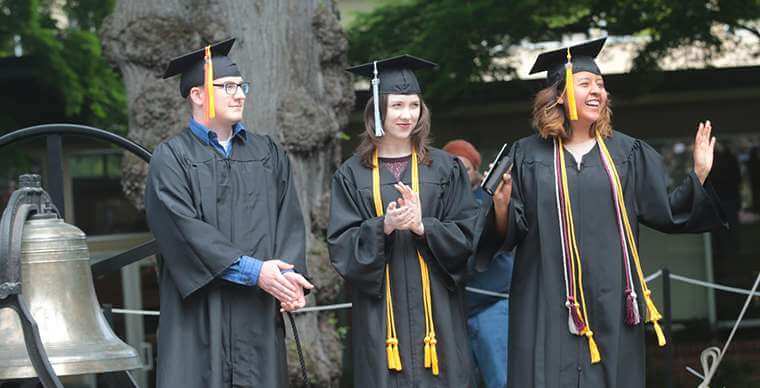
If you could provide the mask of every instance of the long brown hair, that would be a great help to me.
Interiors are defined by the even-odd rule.
[[[364,112],[364,120],[365,130],[361,135],[361,141],[355,152],[360,158],[363,165],[368,168],[373,168],[373,156],[374,152],[381,141],[381,138],[375,137],[374,108],[374,101],[372,96],[367,103]],[[431,163],[428,153],[428,148],[431,141],[430,135],[431,119],[431,114],[421,96],[419,96],[420,104],[420,115],[415,127],[410,134],[410,138],[413,148],[417,150],[418,158],[421,163],[428,165]],[[380,102],[379,107],[383,118],[387,112],[388,96],[384,94],[380,96]]]
[[[542,138],[546,138],[554,136],[559,136],[563,139],[567,139],[570,137],[572,130],[569,124],[569,119],[566,115],[563,105],[557,103],[558,99],[561,95],[561,92],[564,88],[564,81],[554,84],[539,91],[534,98],[532,114],[532,124]],[[609,138],[612,134],[612,120],[611,99],[608,92],[607,101],[600,115],[599,119],[590,126],[589,130],[592,138],[597,130],[603,138]]]

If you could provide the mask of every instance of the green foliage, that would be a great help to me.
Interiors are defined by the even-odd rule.
[[[86,31],[95,32],[101,24],[104,18],[110,14],[115,4],[115,0],[67,0],[63,6],[63,9],[70,18],[75,21],[79,28]]]
[[[444,100],[467,92],[469,84],[486,76],[495,77],[514,74],[514,69],[503,62],[492,59],[509,57],[508,48],[524,41],[544,41],[557,39],[568,33],[586,33],[591,29],[602,29],[615,36],[647,36],[651,38],[635,60],[634,70],[652,70],[657,68],[657,59],[674,48],[699,42],[717,53],[721,48],[721,42],[713,33],[712,27],[717,24],[725,25],[729,32],[744,30],[760,37],[760,29],[751,23],[760,19],[760,0],[604,0],[558,0],[550,1],[528,0],[412,0],[401,3],[384,5],[370,13],[357,15],[348,31],[350,44],[350,63],[359,63],[396,54],[407,53],[431,59],[440,64],[439,71],[425,83],[431,96]]]
[[[53,0],[0,0],[0,57],[13,56],[16,38],[23,49],[23,55],[34,58],[36,77],[51,89],[40,90],[41,94],[60,96],[64,113],[69,120],[123,132],[127,127],[125,90],[119,76],[103,57],[99,39],[96,32],[103,20],[113,9],[114,0],[70,0],[58,3],[58,10]],[[68,22],[61,28],[53,17],[54,12],[61,14]]]
[[[350,62],[355,63],[405,53],[432,59],[441,65],[433,83],[425,82],[430,93],[439,97],[453,96],[461,93],[468,83],[478,80],[482,76],[509,69],[500,68],[491,61],[491,57],[502,53],[506,45],[520,41],[512,41],[510,37],[529,35],[535,22],[531,17],[518,24],[513,22],[517,14],[527,15],[533,1],[520,0],[510,1],[508,5],[496,0],[471,1],[451,0],[417,1],[383,6],[371,13],[357,16],[349,31],[350,50],[349,54]],[[425,73],[419,75],[424,79],[428,77]]]

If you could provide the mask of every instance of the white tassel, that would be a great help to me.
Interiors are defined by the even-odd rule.
[[[372,86],[373,97],[374,105],[374,119],[375,137],[381,137],[384,135],[384,131],[382,125],[380,110],[379,91],[379,87],[380,81],[378,77],[377,61],[373,61],[374,69],[374,76],[371,82]]]

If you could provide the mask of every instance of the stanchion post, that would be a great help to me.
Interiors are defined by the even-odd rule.
[[[667,340],[667,344],[665,348],[666,363],[664,385],[667,388],[673,388],[673,379],[674,357],[673,353],[674,345],[674,341],[672,335],[672,306],[671,283],[670,272],[668,268],[663,268],[662,271],[663,293],[664,303],[664,333]]]
[[[64,191],[63,151],[62,144],[62,138],[60,134],[52,134],[47,136],[46,140],[47,154],[47,190],[54,204],[57,208],[62,218],[65,218]]]

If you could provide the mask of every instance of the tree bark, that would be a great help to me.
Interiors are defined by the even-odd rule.
[[[119,0],[111,16],[104,22],[101,34],[105,54],[121,71],[126,86],[129,112],[129,137],[151,149],[186,126],[190,116],[187,104],[178,93],[179,76],[166,81],[160,78],[169,59],[212,42],[232,36],[238,38],[230,54],[252,86],[246,103],[244,124],[251,131],[272,136],[289,152],[307,227],[309,271],[320,290],[310,297],[310,303],[326,304],[336,302],[341,282],[329,263],[324,237],[328,216],[329,182],[340,156],[336,134],[347,122],[354,100],[350,77],[342,70],[346,67],[347,39],[338,22],[337,13],[331,0]],[[342,351],[333,313],[308,313],[296,315],[311,380],[317,386],[336,386],[341,369]],[[125,154],[122,181],[125,193],[140,210],[144,207],[142,201],[147,165]],[[291,381],[296,387],[301,382],[294,346],[288,346]]]

